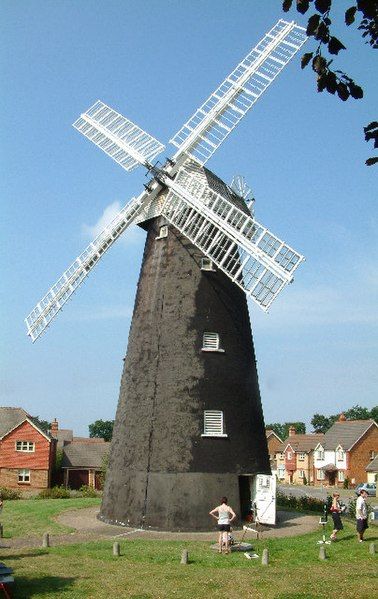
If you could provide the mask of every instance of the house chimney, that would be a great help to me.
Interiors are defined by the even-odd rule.
[[[338,419],[339,422],[343,422],[347,420],[344,414],[345,413],[341,413]]]
[[[290,426],[289,431],[289,437],[295,436],[296,434],[296,430],[294,426]]]
[[[54,419],[50,426],[50,435],[55,438],[57,438],[58,428],[58,422],[56,418],[54,418]]]

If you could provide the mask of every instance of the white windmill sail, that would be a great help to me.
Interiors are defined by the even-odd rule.
[[[133,198],[117,215],[74,261],[25,319],[29,336],[33,342],[41,335],[72,295],[79,287],[104,254],[135,219],[141,211],[146,192],[144,192],[137,198]]]
[[[292,281],[294,271],[304,259],[304,257],[219,193],[215,192],[201,180],[200,169],[196,163],[189,163],[180,169],[175,180],[166,180],[169,191],[162,213],[168,220],[220,268],[234,282],[265,311],[285,286]]]
[[[98,101],[84,113],[73,123],[74,127],[102,150],[127,171],[131,171],[141,164],[147,166],[156,156],[162,152],[165,146],[132,122],[112,109],[101,101]]]
[[[180,149],[174,158],[183,152],[195,159],[203,166],[207,161],[274,80],[305,42],[307,38],[304,28],[300,27],[293,22],[279,21],[237,66],[174,136],[170,142]]]

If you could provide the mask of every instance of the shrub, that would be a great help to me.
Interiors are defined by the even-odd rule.
[[[97,497],[97,493],[95,489],[94,488],[87,485],[82,485],[79,490],[80,495],[83,497],[88,498]]]
[[[344,479],[343,486],[344,489],[349,489],[349,485],[350,481],[348,477]]]
[[[17,500],[21,498],[21,493],[19,490],[13,489],[9,489],[5,487],[1,487],[0,490],[0,495],[3,500]]]
[[[36,497],[36,499],[60,499],[69,498],[70,496],[70,491],[63,486],[62,485],[60,486],[56,486],[49,489],[45,489],[40,492]]]
[[[295,510],[300,511],[309,511],[318,512],[318,513],[323,511],[324,501],[322,500],[311,497],[304,495],[298,497],[291,495],[286,495],[282,493],[278,492],[277,495],[277,504],[281,507],[288,507]]]

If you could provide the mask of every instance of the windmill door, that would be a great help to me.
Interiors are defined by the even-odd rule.
[[[276,480],[275,476],[269,475],[258,474],[253,479],[251,496],[256,520],[262,524],[275,525],[276,521]]]

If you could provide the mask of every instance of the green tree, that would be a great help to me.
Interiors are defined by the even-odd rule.
[[[297,434],[306,434],[306,428],[305,423],[301,422],[288,422],[284,423],[274,423],[266,425],[266,429],[272,430],[284,441],[289,435],[289,428],[294,426]]]
[[[32,416],[31,419],[41,430],[47,434],[49,432],[51,425],[48,421],[40,419],[39,416]]]
[[[333,422],[331,422],[331,417],[327,417],[321,414],[316,413],[311,420],[311,424],[313,428],[314,433],[324,433],[332,426]]]
[[[266,429],[273,430],[274,433],[283,441],[285,437],[284,436],[284,425],[280,423],[272,423],[266,425]]]
[[[110,441],[112,438],[114,424],[114,420],[110,421],[104,421],[100,419],[89,425],[89,436],[92,438],[102,438],[106,441]]]
[[[345,417],[349,420],[366,420],[370,418],[371,416],[370,410],[366,408],[362,407],[358,405],[356,405],[344,412]]]
[[[302,56],[301,65],[302,69],[311,63],[316,79],[318,93],[326,90],[329,94],[337,95],[343,102],[350,98],[363,99],[363,89],[346,73],[338,69],[333,70],[333,57],[338,55],[341,50],[346,50],[346,46],[337,38],[333,35],[331,14],[332,0],[296,0],[296,8],[299,13],[304,14],[311,8],[316,11],[308,18],[306,34],[315,40],[316,46],[312,52],[307,52]],[[374,49],[378,49],[378,0],[355,0],[346,11],[344,18],[346,27],[352,25],[357,19],[359,20],[358,29],[361,33],[363,39]],[[365,140],[374,142],[374,148],[378,148],[378,122],[374,121],[364,127]],[[285,12],[291,9],[294,0],[283,0],[282,7]],[[365,160],[368,167],[378,162],[378,155]]]
[[[375,406],[371,409],[370,414],[370,418],[371,418],[377,422],[378,422],[378,406]]]

